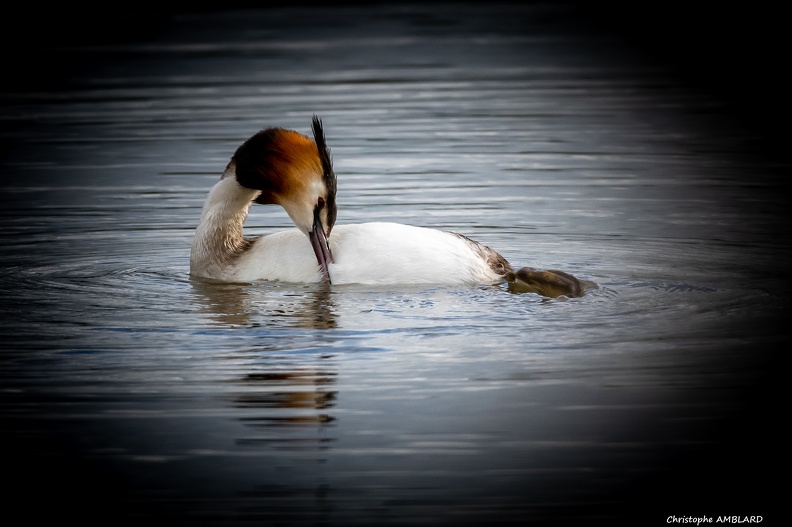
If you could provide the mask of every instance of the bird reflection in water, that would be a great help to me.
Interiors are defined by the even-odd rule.
[[[331,367],[333,356],[324,354],[306,361],[276,356],[265,359],[269,363],[260,371],[251,372],[231,381],[238,389],[231,396],[231,403],[238,418],[249,432],[235,441],[237,448],[271,458],[268,468],[257,472],[257,482],[244,493],[245,504],[241,513],[264,522],[277,522],[301,520],[315,522],[325,517],[331,508],[332,489],[321,467],[325,466],[336,438],[333,432],[335,418],[330,414],[338,396],[335,390],[336,374]]]
[[[332,355],[319,350],[309,358],[301,354],[299,358],[281,352],[285,346],[283,340],[275,336],[275,343],[270,339],[263,340],[262,345],[250,349],[257,361],[256,371],[250,371],[231,382],[244,386],[244,390],[232,397],[236,409],[265,409],[264,415],[243,418],[248,425],[259,427],[290,426],[319,426],[329,424],[335,419],[325,412],[332,407],[337,393],[328,389],[335,381],[336,373],[326,366]],[[194,285],[198,300],[217,322],[229,326],[259,326],[279,329],[284,327],[326,329],[337,327],[329,287],[325,284],[317,284],[300,291],[261,284],[255,285],[211,283],[196,281]],[[265,368],[261,372],[260,361],[265,361]]]
[[[245,391],[234,396],[233,401],[236,408],[265,410],[264,415],[242,418],[245,423],[255,428],[264,430],[279,427],[305,428],[329,425],[336,419],[327,413],[335,404],[336,392],[332,390],[335,380],[335,372],[319,368],[303,369],[295,364],[292,370],[286,369],[282,363],[279,371],[251,373],[236,381],[245,387]],[[312,439],[289,437],[288,441],[297,441],[302,444],[316,442]],[[270,438],[258,440],[246,440],[242,443],[272,443]],[[318,438],[318,443],[327,443],[327,438]],[[302,446],[289,443],[289,448]]]
[[[291,287],[278,283],[234,284],[209,282],[201,280],[192,280],[195,298],[201,309],[222,326],[257,326],[277,328],[331,329],[337,327],[337,323],[330,288],[327,284],[311,284]]]
[[[239,514],[266,522],[294,521],[301,518],[307,521],[319,521],[327,512],[331,489],[320,468],[325,465],[336,438],[334,433],[336,417],[331,414],[337,400],[336,378],[331,341],[322,337],[320,346],[314,338],[306,341],[302,332],[296,335],[291,330],[296,328],[331,329],[337,326],[330,288],[325,283],[305,286],[287,286],[271,283],[249,284],[225,284],[193,281],[195,298],[201,309],[233,338],[237,335],[234,328],[261,328],[261,336],[249,348],[247,353],[220,356],[224,359],[243,362],[226,381],[232,388],[224,393],[229,415],[244,425],[245,432],[234,438],[236,448],[270,460],[264,466],[258,465],[255,483],[240,495]]]

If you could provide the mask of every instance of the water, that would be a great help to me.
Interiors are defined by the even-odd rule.
[[[191,525],[371,525],[448,525],[557,520],[664,523],[669,515],[763,515],[770,524],[779,494],[763,476],[777,461],[778,387],[768,374],[789,338],[784,185],[786,170],[757,154],[757,136],[735,124],[724,106],[607,38],[568,24],[564,9],[528,5],[446,10],[415,6],[290,9],[149,15],[138,34],[105,35],[100,45],[83,36],[38,51],[56,74],[14,80],[3,90],[2,229],[0,236],[0,371],[8,504],[33,518],[102,523],[118,519]],[[549,300],[496,287],[372,287],[280,284],[210,285],[188,279],[189,246],[205,195],[240,142],[262,127],[278,125],[308,133],[312,113],[322,116],[339,180],[339,224],[373,220],[396,221],[460,232],[498,249],[513,265],[563,269],[599,286],[580,299]],[[257,206],[246,223],[249,234],[290,226],[282,209]]]

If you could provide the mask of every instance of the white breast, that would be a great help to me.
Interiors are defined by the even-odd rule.
[[[265,280],[301,283],[322,282],[322,276],[308,237],[300,229],[295,228],[270,234],[256,239],[254,244],[238,258],[233,267],[229,272],[228,280],[243,282],[249,282],[259,280]]]
[[[493,283],[499,281],[500,276],[493,271],[479,252],[465,239],[451,233],[438,230],[393,223],[366,223],[351,225],[339,225],[332,232],[330,243],[335,262],[330,268],[331,281],[335,284],[355,283],[368,284],[458,284]]]
[[[497,283],[501,278],[468,240],[448,232],[393,223],[366,223],[349,225],[339,225],[334,228],[329,240],[334,262],[329,269],[332,284],[458,284]],[[240,257],[228,278],[237,281],[274,280],[299,283],[320,282],[322,278],[308,239],[301,231],[294,229],[271,234],[258,239],[253,246]]]

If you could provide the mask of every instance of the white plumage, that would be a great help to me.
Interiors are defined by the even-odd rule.
[[[486,260],[488,249],[458,235],[438,230],[394,223],[373,222],[369,223],[335,226],[328,240],[334,262],[329,264],[329,274],[333,284],[471,284],[500,282],[506,270],[497,273]],[[323,278],[309,240],[301,230],[296,228],[276,232],[248,241],[242,237],[243,224],[253,200],[258,193],[242,187],[228,174],[212,188],[206,201],[194,241],[191,257],[191,273],[195,276],[229,282],[246,282],[266,280],[302,283],[321,282]]]
[[[336,214],[336,179],[320,120],[315,117],[313,123],[314,140],[291,130],[272,128],[258,132],[237,149],[218,183],[211,190],[206,200],[193,243],[190,263],[192,276],[222,281],[246,282],[258,280],[272,280],[305,283],[327,281],[337,284],[414,284],[497,283],[510,269],[507,262],[492,250],[462,236],[442,231],[393,223],[370,223],[334,226]],[[253,202],[282,205],[298,229],[277,232],[251,240],[243,236],[244,221]]]
[[[507,261],[494,250],[458,234],[394,223],[378,222],[336,226],[336,180],[320,119],[313,117],[314,140],[291,130],[269,128],[254,135],[237,149],[218,183],[212,188],[206,200],[192,246],[190,268],[191,276],[227,282],[248,282],[263,280],[303,283],[324,282],[339,284],[494,284],[509,281],[509,289],[536,292],[549,296],[582,294],[579,280],[561,271],[540,271],[524,268],[515,273]],[[250,206],[254,203],[277,204],[283,207],[297,227],[253,239],[243,237],[243,228]]]
[[[332,284],[463,284],[492,283],[502,281],[502,276],[495,273],[468,240],[453,234],[437,230],[394,223],[365,223],[335,226],[328,241],[335,262],[328,265]],[[304,234],[297,229],[290,229],[258,238],[254,244],[238,261],[227,278],[245,282],[260,279],[293,282],[318,282],[322,280],[313,251]]]

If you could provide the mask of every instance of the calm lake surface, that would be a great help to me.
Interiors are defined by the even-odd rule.
[[[726,107],[611,39],[569,24],[561,7],[493,6],[304,8],[152,15],[135,22],[147,32],[74,39],[36,50],[49,69],[3,87],[0,221],[0,393],[7,511],[38,519],[108,525],[121,520],[188,525],[493,525],[509,521],[664,524],[669,516],[762,515],[772,526],[781,492],[767,479],[780,462],[781,389],[772,375],[779,351],[789,343],[789,238],[781,220],[789,206],[784,194],[788,170],[758,153],[758,136],[737,125]],[[582,298],[550,300],[497,287],[361,287],[268,283],[221,285],[196,282],[188,277],[190,243],[206,195],[238,145],[257,130],[277,125],[309,134],[312,114],[322,116],[338,177],[339,224],[382,219],[461,232],[498,250],[514,265],[562,269],[598,285]],[[262,234],[292,225],[282,208],[255,206],[247,222],[247,234]]]

